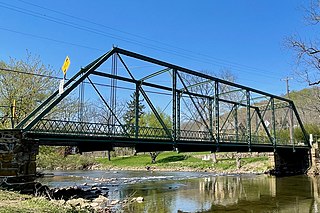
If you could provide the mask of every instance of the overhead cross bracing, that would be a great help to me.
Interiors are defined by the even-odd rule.
[[[64,92],[60,94],[56,91],[33,111],[14,128],[22,130],[30,140],[36,140],[38,144],[55,145],[79,145],[83,150],[98,149],[111,149],[115,146],[133,146],[139,151],[158,151],[165,150],[192,151],[274,151],[278,149],[289,148],[293,150],[309,148],[308,137],[295,106],[291,100],[209,75],[119,48],[115,47],[82,69],[69,80],[65,84]],[[127,104],[131,99],[135,105],[131,123],[126,123],[122,113],[127,110]],[[154,118],[155,122],[143,122],[139,114],[139,105],[143,102],[147,112]],[[81,102],[78,117],[71,113],[72,109],[68,104],[62,105],[69,98]],[[299,137],[290,136],[284,133],[291,128],[300,133]],[[78,94],[82,97],[77,99],[74,94],[77,89],[82,90]],[[169,116],[170,121],[164,119],[164,114]],[[290,123],[290,113],[294,114]],[[99,104],[92,104],[93,102],[99,100]],[[109,85],[108,89],[101,85]],[[80,86],[85,82],[85,88]],[[66,111],[61,114],[61,108]]]

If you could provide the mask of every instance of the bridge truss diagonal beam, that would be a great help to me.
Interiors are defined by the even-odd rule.
[[[119,54],[117,54],[121,62],[125,68],[127,72],[128,72],[132,79],[133,80],[137,82],[136,84],[140,92],[145,99],[147,103],[156,117],[159,122],[164,129],[168,137],[172,138],[172,133],[170,132],[168,128],[164,122],[156,109],[148,96],[144,90],[141,85],[141,81],[136,81],[136,80],[128,67],[122,58]]]
[[[122,140],[135,139],[136,141],[156,138],[148,133],[162,132],[161,138],[157,138],[178,147],[183,142],[212,142],[212,149],[219,150],[220,143],[238,143],[250,150],[259,143],[268,142],[268,146],[276,147],[282,145],[279,141],[280,136],[278,132],[278,115],[275,111],[279,109],[290,107],[296,120],[296,124],[302,131],[304,138],[304,145],[309,146],[308,137],[298,113],[292,101],[282,97],[274,95],[198,72],[123,49],[115,47],[82,69],[65,84],[65,90],[61,95],[56,91],[20,123],[15,128],[30,132],[46,115],[54,107],[78,86],[87,79],[116,121],[117,128],[121,129],[122,135],[118,133],[107,137],[122,137]],[[108,78],[115,82],[119,81],[134,87],[136,105],[134,122],[131,127],[127,126],[101,94],[90,76]],[[144,99],[162,128],[150,128],[146,126],[140,126],[138,110],[139,94]],[[171,106],[168,111],[171,116],[170,127],[164,121],[155,105],[154,99],[149,95],[151,90],[159,91],[170,97],[170,102],[166,106]],[[146,63],[150,63],[157,66],[157,69],[150,74],[146,73],[136,73],[126,64],[128,58]],[[96,70],[112,56],[116,56],[111,60],[119,60],[123,66],[125,74],[117,72],[111,73]],[[100,131],[113,126],[106,124],[96,124],[92,125],[88,123],[88,130],[93,126],[97,128],[93,134],[107,134]],[[70,125],[87,125],[82,123],[62,121],[61,125],[72,134],[76,134]],[[154,80],[167,73],[171,76],[170,83],[165,84]],[[189,82],[184,80],[184,75],[199,77],[199,82]],[[180,116],[187,112],[193,119],[191,125]],[[59,123],[57,122],[44,121],[43,123],[53,128]],[[211,89],[206,93],[197,91],[197,87],[203,87]],[[271,128],[268,124],[267,119],[271,119]],[[112,87],[117,90],[117,82]],[[258,102],[262,97],[267,100]],[[263,136],[265,141],[259,141]],[[83,133],[90,135],[90,131]],[[200,123],[199,128],[195,125]]]
[[[29,130],[42,118],[56,105],[74,89],[89,76],[92,72],[104,63],[108,58],[114,54],[114,49],[113,49],[96,60],[81,70],[67,82],[64,86],[67,87],[64,92],[60,95],[58,90],[56,91],[46,100],[23,120],[15,127],[17,128],[24,128],[25,130]],[[31,122],[26,126],[24,126],[28,123],[26,122]],[[36,117],[32,119],[33,116],[37,116]],[[76,79],[80,76],[78,80]],[[67,86],[72,85],[69,87]],[[38,115],[36,114],[39,113]]]
[[[124,126],[118,118],[114,111],[113,110],[109,105],[102,95],[101,94],[97,88],[94,84],[89,77],[87,78],[93,87],[94,89],[97,93],[100,98],[107,107],[114,117],[121,127],[128,137],[130,137],[130,136],[127,132],[126,128]]]

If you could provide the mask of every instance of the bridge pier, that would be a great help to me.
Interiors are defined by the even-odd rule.
[[[311,165],[310,156],[309,150],[305,149],[296,149],[295,151],[286,149],[278,149],[274,154],[274,163],[275,167],[273,173],[276,175],[282,176],[295,175],[302,174],[306,174]]]
[[[38,154],[39,146],[34,143],[26,142],[23,137],[22,131],[18,130],[1,130],[0,133],[0,184],[3,179],[7,177],[7,182],[26,182],[35,180],[36,170],[36,155]]]

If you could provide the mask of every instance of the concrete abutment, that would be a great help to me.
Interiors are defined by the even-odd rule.
[[[278,149],[274,154],[274,171],[273,171],[275,175],[285,176],[290,175],[306,174],[309,169],[310,169],[311,163],[310,154],[310,150],[308,149],[298,149],[294,150],[282,149]]]

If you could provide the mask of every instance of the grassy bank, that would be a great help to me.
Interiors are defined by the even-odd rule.
[[[77,211],[73,209],[60,205],[58,201],[50,201],[42,197],[36,197],[28,195],[23,195],[16,192],[7,191],[3,190],[0,190],[0,213],[23,212],[23,213],[28,212],[32,213],[53,212],[60,213],[79,212],[79,210]]]
[[[210,153],[184,153],[168,152],[160,153],[155,164],[151,164],[151,159],[149,154],[139,154],[135,156],[130,156],[116,157],[111,159],[109,162],[107,158],[98,158],[96,159],[102,168],[109,169],[144,169],[148,167],[155,170],[161,170],[184,171],[201,171],[224,172],[264,172],[270,169],[269,162],[267,157],[250,157],[241,159],[241,165],[240,170],[237,166],[236,159],[222,158],[219,159],[220,155],[217,155],[217,162],[213,163],[211,159],[206,161],[201,159],[202,156]]]
[[[209,152],[182,153],[170,152],[161,152],[156,159],[156,163],[152,164],[150,154],[148,153],[139,153],[136,155],[131,155],[112,157],[110,162],[107,157],[97,157],[97,153],[93,154],[79,155],[81,154],[63,156],[60,149],[61,148],[43,147],[37,158],[37,164],[38,168],[52,170],[77,170],[97,168],[98,169],[112,169],[145,170],[147,166],[154,170],[190,171],[232,172],[244,173],[247,172],[256,172],[260,173],[271,169],[269,164],[268,157],[248,153],[241,156],[241,166],[239,170],[235,157],[235,153],[216,153],[217,162],[214,163],[212,160],[201,160],[204,155],[210,156]]]

